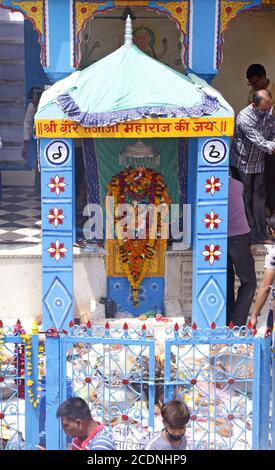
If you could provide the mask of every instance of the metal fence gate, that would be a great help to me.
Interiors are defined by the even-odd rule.
[[[0,321],[0,450],[9,450],[34,449],[39,439],[39,409],[36,403],[37,398],[36,393],[40,394],[41,390],[37,390],[33,395],[33,388],[30,384],[29,380],[36,384],[37,383],[39,350],[38,343],[38,335],[26,335],[19,320],[14,328],[4,327]]]
[[[57,338],[46,338],[53,343],[52,347],[58,346],[60,350],[60,381],[55,380],[55,376],[50,373],[50,386],[47,390],[47,408],[46,423],[47,447],[66,449],[68,443],[62,431],[59,427],[59,420],[55,417],[56,405],[50,408],[49,403],[56,403],[56,397],[59,393],[59,401],[62,402],[69,395],[79,396],[91,404],[91,411],[94,418],[99,420],[112,429],[115,437],[117,448],[139,448],[138,442],[143,436],[142,432],[145,428],[148,434],[153,431],[154,424],[155,344],[153,339],[146,337],[146,329],[141,330],[129,329],[125,323],[124,327],[110,330],[109,327],[92,329],[75,326],[71,329],[68,335],[64,334]],[[47,376],[47,382],[49,379],[49,365],[48,363]]]
[[[233,449],[268,449],[270,445],[269,439],[270,385],[270,357],[271,335],[264,338],[256,337],[250,329],[235,327],[231,329],[227,327],[204,330],[188,327],[180,331],[175,330],[174,339],[166,339],[165,360],[165,400],[172,399],[175,395],[183,397],[191,411],[190,426],[187,430],[187,441],[190,449],[218,449],[222,450]]]
[[[275,446],[275,417],[270,411],[271,399],[271,376],[275,377],[274,352],[271,348],[271,336],[258,337],[248,328],[219,328],[199,329],[195,326],[180,328],[176,325],[167,329],[129,328],[126,323],[123,328],[110,328],[108,323],[103,327],[81,326],[73,325],[68,332],[58,332],[53,329],[48,330],[42,342],[46,348],[44,355],[37,329],[27,336],[19,322],[14,328],[4,328],[0,323],[0,449],[33,449],[39,443],[50,449],[67,449],[69,444],[56,417],[57,407],[68,397],[74,395],[81,397],[89,402],[93,416],[112,429],[118,449],[139,449],[146,438],[162,428],[158,403],[177,397],[183,398],[191,410],[191,419],[186,433],[189,449],[267,449]],[[273,385],[272,390],[274,404],[275,393]],[[271,375],[271,357],[273,362]]]

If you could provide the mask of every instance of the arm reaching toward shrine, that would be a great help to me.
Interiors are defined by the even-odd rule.
[[[270,155],[274,153],[275,153],[275,141],[265,139],[264,137],[259,130],[258,131],[252,121],[244,118],[240,115],[238,119],[237,120],[237,124],[242,131],[246,138],[249,140],[257,147],[261,150],[269,154]]]
[[[253,310],[251,319],[252,327],[256,329],[257,322],[257,318],[260,314],[261,310],[263,307],[268,297],[270,290],[275,279],[275,245],[273,245],[268,247],[268,252],[266,255],[264,269],[265,267],[262,283],[258,291],[255,303]],[[269,220],[268,224],[268,228],[271,234],[271,238],[275,241],[275,214]],[[274,300],[272,304],[274,315]]]
[[[251,322],[253,329],[255,329],[257,324],[257,317],[260,316],[261,311],[267,300],[270,291],[270,287],[273,282],[275,278],[275,269],[265,269],[263,278],[262,283],[257,293],[256,300],[253,309],[251,317]]]

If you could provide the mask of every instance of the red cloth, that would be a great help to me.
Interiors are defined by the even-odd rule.
[[[101,423],[97,422],[98,425],[96,429],[89,434],[86,439],[82,441],[78,438],[73,439],[72,450],[85,450],[86,448],[86,446],[96,435],[98,433],[104,428],[104,425]]]

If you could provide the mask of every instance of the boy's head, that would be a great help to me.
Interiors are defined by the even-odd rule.
[[[189,421],[190,417],[190,412],[187,406],[183,401],[179,400],[171,400],[163,405],[161,409],[161,413],[165,429],[167,433],[169,439],[173,441],[177,441],[181,440],[184,435],[186,430],[186,426]]]
[[[257,91],[265,88],[268,83],[266,75],[266,71],[264,67],[260,64],[251,64],[248,68],[246,74],[247,79],[248,81],[248,85],[255,91]]]
[[[275,214],[273,214],[269,220],[268,223],[268,230],[271,235],[272,238],[275,239]]]
[[[29,92],[29,100],[36,106],[38,106],[41,96],[43,92],[43,90],[41,88],[37,87],[32,87]]]
[[[74,438],[79,437],[79,438],[87,436],[88,427],[92,419],[88,405],[82,398],[72,397],[67,400],[60,405],[57,411],[56,416],[61,419],[62,425],[65,433]]]

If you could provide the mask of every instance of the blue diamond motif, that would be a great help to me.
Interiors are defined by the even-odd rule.
[[[207,323],[209,326],[213,322],[217,323],[218,320],[225,304],[225,299],[223,294],[217,282],[211,277],[208,282],[204,285],[198,296],[198,302],[200,306]]]
[[[47,293],[44,298],[44,301],[51,318],[56,328],[60,329],[63,324],[65,320],[69,310],[72,304],[72,299],[68,291],[62,282],[57,278],[55,278]]]

